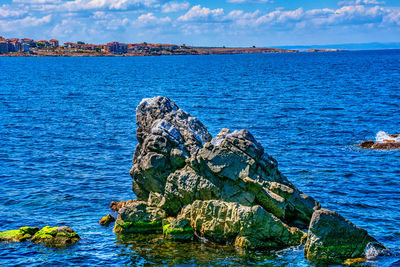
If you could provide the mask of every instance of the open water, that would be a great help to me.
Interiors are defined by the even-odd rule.
[[[111,201],[135,198],[131,190],[131,179],[128,173],[136,143],[135,108],[142,98],[160,95],[168,96],[182,108],[201,120],[214,136],[223,128],[248,129],[260,142],[268,153],[277,159],[281,170],[299,189],[320,201],[323,207],[337,211],[354,223],[363,228],[391,249],[392,255],[369,259],[367,266],[400,266],[400,151],[375,151],[359,149],[356,144],[364,140],[374,139],[377,132],[400,133],[400,50],[354,52],[193,56],[86,58],[0,58],[0,232],[25,226],[67,225],[76,230],[82,239],[78,244],[62,249],[51,249],[28,243],[0,243],[0,265],[96,266],[189,265],[240,266],[252,264],[278,266],[307,266],[311,265],[303,256],[301,247],[278,252],[248,251],[210,243],[185,243],[165,242],[155,236],[147,235],[134,240],[118,239],[112,232],[112,228],[98,225],[99,219],[110,212],[108,206]]]

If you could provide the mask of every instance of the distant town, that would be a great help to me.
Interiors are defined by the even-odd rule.
[[[197,47],[187,46],[184,44],[180,45],[172,44],[155,44],[143,42],[144,43],[130,43],[128,44],[115,41],[104,44],[88,44],[82,41],[72,42],[66,42],[62,45],[55,39],[37,41],[29,38],[5,38],[0,35],[0,55],[5,56],[146,56],[169,55],[196,55],[219,54],[259,53],[271,53],[294,52],[298,52],[297,50],[270,48],[255,48],[257,47],[241,48],[211,47]]]

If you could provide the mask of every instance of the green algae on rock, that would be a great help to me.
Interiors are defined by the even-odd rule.
[[[9,242],[20,242],[28,240],[40,229],[37,227],[21,227],[20,229],[16,230],[12,230],[1,232],[0,233],[0,241]]]
[[[372,247],[378,251],[386,250],[386,248],[367,233],[367,231],[355,225],[337,213],[326,209],[320,209],[314,213],[310,225],[307,239],[304,250],[304,254],[308,260],[322,262],[342,264],[346,262],[351,262],[351,259],[358,258],[365,258],[367,248]]]
[[[115,219],[111,214],[107,214],[109,215],[102,217],[100,221],[99,222],[100,225],[105,226],[109,226],[113,221],[114,223]]]
[[[46,226],[39,231],[35,233],[31,240],[32,243],[41,244],[50,247],[62,247],[74,244],[80,240],[79,235],[73,230],[70,227],[66,226],[54,227]]]
[[[165,238],[168,239],[178,241],[188,241],[193,240],[194,236],[194,229],[190,226],[190,222],[187,220],[183,218],[178,218],[180,219],[176,219],[172,220],[170,224],[167,224],[163,226],[163,233]]]

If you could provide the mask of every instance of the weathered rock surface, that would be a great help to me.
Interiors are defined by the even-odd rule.
[[[218,199],[248,206],[259,205],[287,223],[302,227],[307,227],[314,210],[320,208],[320,204],[312,198],[302,193],[279,172],[276,160],[264,152],[263,148],[247,130],[235,131],[231,133],[228,129],[223,129],[213,140],[203,124],[179,108],[176,104],[166,97],[156,97],[151,99],[144,99],[136,109],[136,118],[138,126],[137,133],[138,144],[134,155],[133,166],[130,173],[134,180],[133,189],[139,200],[148,201],[151,206],[155,206],[165,210],[169,216],[176,216],[182,207],[196,200],[205,200]]]
[[[300,245],[306,239],[306,234],[302,231],[295,227],[291,227],[282,222],[281,220],[258,205],[250,207],[241,205],[237,203],[227,202],[216,200],[202,201],[196,200],[191,204],[186,206],[177,217],[177,220],[186,219],[190,224],[198,235],[213,241],[230,241],[238,246],[250,248],[265,248],[274,249]]]
[[[46,226],[39,231],[35,233],[31,240],[32,243],[41,244],[50,247],[62,247],[74,244],[80,240],[79,236],[74,230],[67,226],[54,227]]]
[[[151,99],[143,99],[136,110],[137,134],[138,143],[133,158],[133,164],[130,174],[134,180],[132,188],[138,200],[127,202],[113,202],[111,207],[119,212],[114,231],[120,233],[157,232],[163,230],[165,238],[176,240],[191,240],[195,235],[219,242],[230,242],[246,248],[259,248],[278,249],[301,244],[305,239],[306,234],[300,230],[308,227],[312,217],[314,222],[310,227],[310,236],[304,253],[311,260],[327,259],[327,261],[338,259],[342,262],[347,259],[360,257],[365,244],[373,242],[363,229],[355,230],[341,217],[333,216],[336,221],[320,231],[319,215],[324,214],[319,203],[296,188],[279,170],[277,161],[265,152],[263,148],[247,130],[233,131],[224,129],[213,139],[204,125],[198,120],[179,108],[176,104],[166,97],[156,97]],[[337,244],[331,237],[336,230],[340,233],[350,234],[352,243],[346,237],[338,238]],[[341,242],[350,249],[342,251],[336,248],[341,246]],[[166,221],[170,217],[177,217],[175,219]]]
[[[166,216],[166,212],[160,208],[148,206],[146,202],[139,201],[135,201],[120,208],[114,229],[114,232],[123,234],[132,233],[138,233],[158,231],[162,232],[162,221]]]
[[[364,258],[367,247],[372,247],[379,251],[380,250],[387,249],[367,233],[367,231],[358,227],[337,213],[326,209],[320,209],[313,214],[308,233],[306,244],[303,252],[308,260],[336,263],[352,262],[347,259]]]
[[[108,215],[101,218],[99,222],[100,225],[105,226],[109,226],[113,221],[114,223],[115,219],[111,214],[108,214]]]
[[[20,242],[25,241],[31,239],[31,237],[40,229],[37,227],[21,227],[20,229],[16,230],[12,230],[1,232],[0,233],[0,241],[7,242]]]

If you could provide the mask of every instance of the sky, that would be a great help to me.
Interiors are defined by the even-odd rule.
[[[250,46],[267,47],[290,45],[313,45],[380,42],[400,42],[400,0],[329,0],[323,1],[303,0],[162,0],[0,0],[0,35],[9,38],[31,38],[37,40],[57,38],[61,43],[69,41],[74,42],[80,41],[97,44],[118,41],[128,43],[144,42],[182,44],[198,46],[217,46],[246,47]]]

